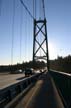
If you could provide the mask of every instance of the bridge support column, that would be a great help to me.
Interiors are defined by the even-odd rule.
[[[44,60],[47,65],[47,69],[49,70],[49,59],[48,50],[48,46],[47,33],[46,20],[47,19],[42,20],[38,20],[34,19],[34,32],[33,37],[34,35],[33,44],[33,63],[35,63],[35,61],[41,61],[42,60],[43,62]]]

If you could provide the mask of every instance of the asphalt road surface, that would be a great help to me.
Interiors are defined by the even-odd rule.
[[[8,74],[1,74],[0,72],[0,89],[2,89],[12,84],[19,82],[21,80],[17,80],[23,77],[24,78],[25,77],[24,73],[18,74],[12,74],[6,73]]]

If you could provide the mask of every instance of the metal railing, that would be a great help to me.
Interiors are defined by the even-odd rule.
[[[23,79],[17,83],[15,84],[13,84],[3,89],[0,89],[0,108],[4,108],[4,106],[5,106],[10,102],[19,94],[23,91],[31,84],[35,83],[39,77],[42,73],[38,73],[36,74],[31,76]]]
[[[61,72],[53,70],[48,71],[50,72],[50,74],[55,82],[56,86],[61,97],[66,108],[71,108],[71,74],[65,73],[66,72]]]

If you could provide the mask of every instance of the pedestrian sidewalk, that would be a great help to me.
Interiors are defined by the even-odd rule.
[[[64,108],[64,107],[61,100],[56,88],[56,87],[53,80],[50,75],[49,73],[45,73],[45,75],[44,73],[40,79],[39,79],[35,85],[31,90],[31,92],[30,90],[26,97],[23,98],[16,107],[17,108]]]

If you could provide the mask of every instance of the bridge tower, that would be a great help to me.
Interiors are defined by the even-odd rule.
[[[33,46],[33,63],[36,61],[41,60],[46,61],[47,67],[48,71],[49,69],[49,59],[48,50],[48,46],[47,33],[46,20],[47,19],[42,20],[38,20],[34,19],[34,33]],[[43,35],[44,38],[43,39],[41,43],[40,42],[37,37],[39,36],[40,32],[42,33],[41,37]],[[39,51],[40,53],[40,50],[42,50],[41,53],[44,53],[40,55]],[[36,45],[38,44],[38,49]],[[39,26],[40,25],[42,26]],[[44,28],[44,29],[43,30],[43,28]],[[38,29],[38,30],[37,31],[37,29]]]
[[[39,6],[40,10],[39,8],[40,11],[38,15],[42,13],[40,12],[43,11],[43,17],[42,19],[39,15],[39,21],[36,17],[36,9],[37,11],[38,7],[36,7],[36,2],[37,0],[33,0],[33,16],[27,7],[24,3],[23,0],[20,0],[22,4],[30,16],[33,20],[34,24],[34,28],[33,32],[34,30],[33,37],[33,66],[35,62],[36,61],[40,61],[41,60],[45,61],[46,65],[47,63],[47,68],[49,71],[49,60],[48,49],[48,45],[47,32],[47,28],[46,24],[47,20],[46,22],[45,11],[44,0],[38,0],[39,3],[41,5],[42,2],[42,8],[44,9],[41,9],[41,6]]]
[[[34,65],[35,61],[40,61],[41,60],[45,61],[46,65],[47,63],[47,68],[49,71],[49,60],[48,49],[48,45],[47,32],[47,27],[46,23],[47,23],[45,16],[45,9],[44,4],[44,0],[43,1],[43,5],[44,15],[44,19],[39,19],[38,21],[35,17],[34,22],[34,27],[33,40],[33,63]],[[40,40],[39,38],[40,36]]]

